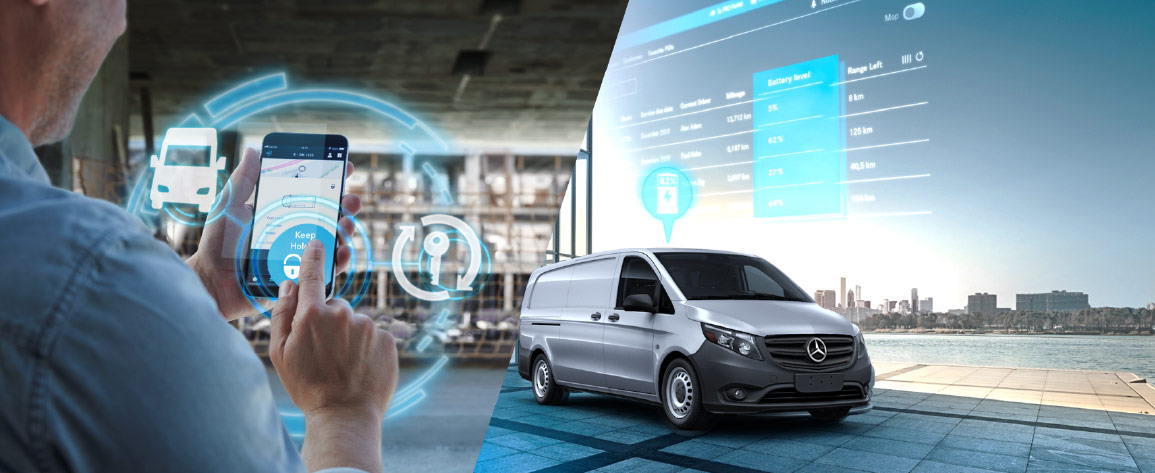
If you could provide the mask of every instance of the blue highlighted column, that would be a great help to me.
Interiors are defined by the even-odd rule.
[[[845,187],[842,183],[845,157],[842,148],[844,129],[841,115],[842,90],[838,55],[834,55],[754,74],[753,149],[755,157],[753,183],[754,217],[765,218],[845,214]]]

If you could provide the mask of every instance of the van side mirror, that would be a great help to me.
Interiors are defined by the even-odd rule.
[[[651,296],[647,294],[633,294],[625,298],[622,305],[623,310],[630,311],[655,312],[657,309]]]

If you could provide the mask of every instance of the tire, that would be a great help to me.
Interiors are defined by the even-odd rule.
[[[837,422],[847,417],[850,409],[848,408],[836,408],[834,409],[812,410],[808,413],[817,420],[824,422]]]
[[[562,404],[568,397],[568,392],[556,383],[551,364],[544,354],[539,354],[534,360],[532,367],[530,379],[535,400],[540,404],[545,405],[555,405]]]
[[[669,363],[662,376],[661,403],[668,422],[677,429],[696,430],[705,428],[712,424],[713,416],[705,411],[702,403],[703,393],[700,388],[701,384],[693,367],[686,359],[677,359]]]

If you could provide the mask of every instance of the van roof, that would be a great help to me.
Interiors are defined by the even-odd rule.
[[[750,256],[746,253],[723,250],[719,250],[695,248],[666,248],[626,248],[596,252],[586,255],[552,264],[539,268],[535,272],[560,265],[572,264],[591,259],[626,252],[638,252],[653,255],[664,253],[704,253],[719,254],[742,255]]]

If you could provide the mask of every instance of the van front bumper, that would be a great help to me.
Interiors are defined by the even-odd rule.
[[[723,414],[744,414],[790,412],[844,408],[850,408],[852,415],[869,411],[874,379],[874,371],[868,355],[856,360],[846,367],[835,371],[803,371],[783,368],[770,358],[760,361],[742,356],[712,343],[705,342],[691,360],[696,368],[701,388],[703,406],[708,412]],[[830,375],[841,375],[842,389],[826,392],[798,392],[795,375]],[[735,390],[741,390],[743,396],[735,396]]]
[[[520,337],[516,347],[517,366],[517,370],[520,377],[528,381],[531,380],[530,373],[530,350],[523,349]]]

